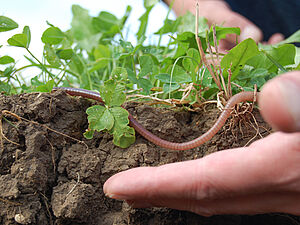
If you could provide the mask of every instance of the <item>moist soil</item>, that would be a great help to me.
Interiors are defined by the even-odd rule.
[[[124,202],[110,199],[103,194],[102,187],[105,181],[111,176],[121,171],[140,166],[155,166],[199,158],[211,153],[222,150],[246,145],[255,140],[269,134],[270,130],[255,109],[252,113],[246,113],[231,118],[218,134],[210,141],[200,147],[186,151],[173,151],[160,148],[149,142],[136,133],[136,143],[125,150],[114,146],[111,135],[104,133],[96,133],[92,140],[86,140],[82,135],[87,127],[87,121],[85,111],[88,107],[96,103],[87,99],[71,97],[61,91],[53,93],[34,93],[11,96],[0,95],[0,108],[3,115],[1,128],[3,132],[0,160],[0,224],[29,224],[50,225],[54,224],[63,225],[71,224],[94,225],[197,225],[235,225],[270,224],[274,225],[299,224],[299,217],[285,214],[241,215],[235,215],[204,217],[188,212],[165,208],[133,209]],[[155,134],[166,140],[180,142],[187,141],[199,136],[211,127],[220,113],[213,104],[194,112],[188,111],[182,107],[174,109],[150,106],[144,103],[130,103],[125,106],[143,126]],[[9,115],[2,110],[7,110],[13,114]]]

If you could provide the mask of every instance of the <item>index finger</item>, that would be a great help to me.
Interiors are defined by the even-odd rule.
[[[275,188],[285,182],[285,179],[291,179],[291,176],[287,176],[293,167],[299,170],[300,152],[300,133],[287,134],[278,132],[256,142],[251,147],[240,148],[218,152],[197,160],[175,163],[153,168],[147,167],[137,168],[122,172],[111,177],[104,185],[104,192],[110,197],[123,200],[144,201],[156,202],[156,205],[161,205],[178,208],[183,206],[176,207],[172,204],[181,204],[182,200],[207,200],[239,195],[247,193],[255,193],[263,191],[267,188]]]

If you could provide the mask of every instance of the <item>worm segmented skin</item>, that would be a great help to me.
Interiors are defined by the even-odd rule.
[[[253,92],[240,92],[229,99],[223,111],[215,123],[207,132],[195,139],[187,142],[181,143],[170,142],[162,139],[153,134],[146,129],[134,119],[130,113],[128,118],[132,127],[145,138],[151,142],[159,146],[167,149],[176,150],[188,150],[199,146],[210,140],[221,128],[229,117],[235,105],[242,102],[249,101],[255,101],[253,100],[259,96]],[[79,96],[95,100],[104,103],[99,93],[83,89],[76,88],[62,87],[56,87],[52,90],[59,90],[59,89],[63,90],[70,95],[75,96]]]

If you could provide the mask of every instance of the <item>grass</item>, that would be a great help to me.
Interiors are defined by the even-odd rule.
[[[22,33],[15,34],[4,43],[27,51],[26,57],[28,64],[22,67],[18,67],[18,60],[6,55],[0,57],[0,63],[4,69],[0,71],[0,91],[4,94],[14,94],[26,92],[50,92],[54,86],[68,86],[100,91],[104,95],[103,89],[108,91],[110,96],[104,97],[108,107],[103,113],[110,113],[115,112],[113,108],[122,105],[126,98],[125,93],[133,94],[142,98],[154,98],[165,103],[182,102],[192,108],[206,101],[216,99],[221,94],[226,101],[234,94],[242,90],[253,91],[256,85],[258,92],[265,82],[284,72],[300,69],[299,56],[299,48],[292,44],[300,41],[300,30],[282,42],[272,46],[258,45],[251,39],[247,39],[238,44],[225,55],[218,53],[218,42],[229,34],[240,35],[240,29],[217,26],[208,27],[205,19],[196,17],[190,13],[171,21],[167,12],[163,27],[153,34],[158,36],[158,43],[151,45],[145,43],[145,34],[148,22],[148,16],[157,1],[144,1],[145,12],[140,18],[140,28],[136,34],[137,44],[134,45],[124,38],[125,25],[132,8],[128,6],[123,16],[119,18],[111,13],[103,11],[96,17],[90,16],[87,10],[77,5],[72,6],[73,17],[70,30],[63,31],[58,27],[50,24],[41,37],[44,47],[43,58],[39,59],[30,52],[31,40],[30,26],[25,26]],[[0,32],[11,31],[19,26],[16,21],[0,15]],[[37,68],[40,72],[27,83],[22,76],[22,71],[31,67]],[[115,96],[123,96],[118,104],[114,105],[108,104],[110,97]],[[161,45],[162,36],[169,37],[168,45]],[[105,124],[103,130],[112,131],[112,119],[109,124]],[[125,125],[121,125],[127,132],[134,134]],[[91,132],[98,129],[90,128]],[[114,123],[122,118],[117,118]],[[125,113],[121,114],[126,117]]]

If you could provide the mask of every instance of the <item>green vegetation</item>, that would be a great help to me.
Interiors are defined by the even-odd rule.
[[[28,60],[28,65],[18,68],[16,61],[18,60],[6,55],[2,55],[0,50],[0,63],[4,69],[0,71],[0,91],[5,94],[13,94],[32,91],[49,92],[53,86],[70,86],[99,91],[107,106],[95,106],[87,110],[90,126],[85,136],[91,139],[94,131],[107,131],[113,135],[115,144],[122,147],[127,147],[134,142],[134,130],[128,126],[128,112],[120,107],[125,101],[127,92],[165,99],[183,99],[191,105],[199,103],[205,99],[215,98],[217,93],[224,90],[224,98],[228,99],[232,94],[239,92],[241,88],[245,90],[254,90],[254,84],[259,90],[266,81],[283,72],[300,69],[299,57],[300,50],[291,43],[300,42],[300,30],[284,41],[273,46],[257,45],[252,39],[248,39],[238,44],[226,54],[215,53],[211,49],[217,46],[220,40],[226,38],[227,34],[239,35],[239,28],[226,28],[217,26],[209,28],[204,18],[199,18],[198,24],[199,30],[198,36],[201,43],[197,42],[195,36],[195,17],[190,13],[171,21],[167,15],[163,26],[154,35],[159,37],[156,45],[145,44],[145,34],[148,22],[148,16],[154,6],[160,0],[144,1],[145,12],[140,18],[140,28],[136,34],[137,44],[134,45],[125,38],[126,29],[125,25],[132,8],[128,6],[123,16],[119,17],[103,11],[95,17],[90,16],[87,10],[77,5],[72,6],[73,17],[70,30],[62,31],[56,26],[48,23],[49,28],[45,30],[41,38],[44,45],[43,59],[39,59],[31,53],[30,46],[36,44],[31,42],[30,28],[25,26],[22,33],[15,34],[0,46],[7,44],[13,46],[25,49],[29,55],[24,57]],[[9,18],[0,15],[0,32],[10,31],[18,27],[17,23]],[[30,67],[40,68],[40,73],[27,82],[22,76],[22,71]],[[208,63],[199,52],[198,45],[199,43],[212,63]],[[169,43],[162,46],[161,41],[163,36],[169,37]]]

